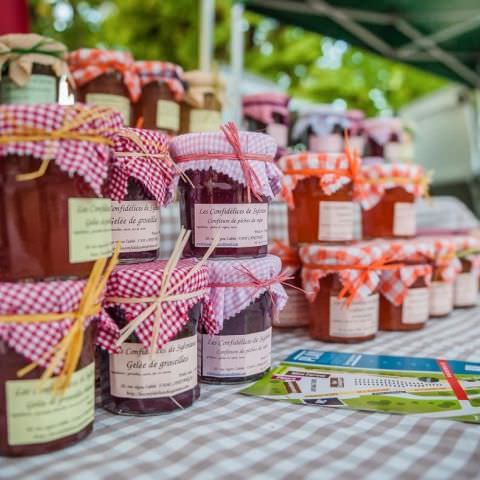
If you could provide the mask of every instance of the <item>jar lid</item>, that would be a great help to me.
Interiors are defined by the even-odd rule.
[[[170,151],[172,158],[179,166],[183,172],[190,170],[208,171],[210,169],[227,176],[233,180],[245,186],[249,186],[243,166],[243,162],[239,161],[239,153],[231,143],[232,139],[225,130],[231,124],[227,124],[224,131],[220,132],[193,133],[178,136],[173,139],[170,146]],[[272,200],[280,190],[280,186],[282,174],[273,161],[277,146],[274,139],[268,135],[251,132],[237,132],[237,140],[241,155],[247,161],[248,165],[253,171],[258,181],[255,187],[260,194]]]
[[[159,81],[165,84],[172,94],[176,101],[180,101],[183,97],[185,90],[182,81],[184,73],[182,68],[178,65],[169,62],[155,61],[135,61],[135,67],[136,71],[139,76],[142,86],[144,86],[155,81]]]
[[[225,84],[224,79],[216,72],[208,72],[197,70],[186,72],[185,71],[184,78],[188,85],[188,89],[185,101],[196,108],[204,108],[205,95],[213,95],[222,106],[224,102]]]
[[[403,121],[398,117],[378,117],[376,118],[370,118],[363,121],[364,128],[368,135],[374,139],[377,144],[384,145],[390,141],[390,137],[394,134],[401,138],[403,131]]]
[[[168,151],[168,137],[164,134],[153,130],[130,128],[121,128],[112,135],[113,144],[112,151],[113,160],[106,187],[108,196],[113,200],[123,201],[127,193],[129,179],[132,178],[138,181],[152,197],[162,205],[166,205],[172,201],[174,194],[176,171]]]
[[[0,79],[3,65],[8,64],[8,76],[14,83],[20,86],[24,86],[29,81],[32,74],[32,68],[33,64],[38,64],[50,66],[57,77],[64,75],[70,80],[70,75],[68,67],[65,60],[67,52],[66,46],[50,38],[41,36],[36,34],[8,34],[0,36]]]
[[[242,100],[243,110],[243,116],[264,124],[267,125],[274,123],[278,123],[278,120],[273,118],[275,114],[281,117],[280,120],[284,125],[288,125],[289,115],[288,105],[290,101],[290,97],[282,93],[272,92],[270,93],[264,93],[248,95],[243,96]]]
[[[262,258],[225,260],[210,260],[207,264],[209,271],[211,291],[211,299],[213,310],[213,316],[216,326],[216,333],[221,331],[224,323],[244,310],[266,292],[270,293],[275,306],[279,310],[283,310],[288,297],[281,283],[281,262],[278,256],[268,255]]]
[[[92,49],[82,48],[69,53],[68,58],[68,64],[74,79],[78,86],[82,86],[104,74],[111,72],[117,72],[122,74],[124,83],[133,102],[137,101],[141,92],[141,87],[140,80],[136,71],[133,58],[128,52],[120,51],[113,51],[98,49]]]
[[[164,260],[138,264],[129,264],[117,266],[110,276],[106,289],[104,304],[105,309],[116,307],[121,308],[128,324],[141,320],[133,330],[145,348],[149,348],[151,343],[155,317],[158,311],[161,316],[156,346],[160,349],[171,340],[175,338],[189,320],[189,310],[200,301],[203,305],[202,321],[209,333],[214,333],[216,326],[211,316],[211,310],[209,298],[209,286],[208,269],[205,264],[196,269],[197,260],[189,259],[179,261],[171,273],[164,295],[161,295],[165,269],[168,262]],[[121,335],[120,329],[116,322],[110,316],[103,316],[100,324],[97,339],[97,344],[111,353],[117,352],[117,342]],[[142,315],[146,317],[142,320]]]
[[[77,104],[66,106],[53,104],[33,105],[12,105],[0,105],[0,157],[11,155],[29,155],[44,162],[53,161],[59,168],[70,176],[79,175],[99,197],[102,193],[102,186],[107,176],[111,151],[110,148],[112,132],[123,125],[122,115],[107,108]]]

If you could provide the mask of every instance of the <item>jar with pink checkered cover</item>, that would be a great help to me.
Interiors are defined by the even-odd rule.
[[[351,245],[305,245],[300,248],[299,253],[302,263],[302,284],[310,304],[310,334],[312,338],[328,342],[355,343],[373,339],[378,331],[379,311],[379,289],[382,271],[397,267],[386,264],[388,260],[383,248],[373,243],[358,243]]]
[[[75,95],[76,101],[111,108],[122,114],[124,126],[132,126],[133,119],[132,104],[138,101],[141,93],[141,84],[134,63],[133,57],[128,52],[81,48],[68,54],[68,65],[76,84],[76,91]]]
[[[168,62],[156,61],[135,61],[135,68],[140,80],[142,87],[142,92],[138,102],[134,105],[135,117],[135,125],[148,129],[159,130],[170,135],[175,135],[179,133],[180,129],[180,105],[185,93],[183,78],[183,71],[180,66]]]
[[[121,127],[122,121],[119,114],[109,109],[78,104],[72,106],[48,105],[0,105],[0,215],[3,225],[0,231],[0,281],[34,280],[75,277],[87,277],[94,260],[112,255],[111,215],[110,200],[102,198],[102,189],[108,173],[111,151],[111,133]]]
[[[181,224],[187,229],[193,231],[184,253],[187,256],[202,256],[211,244],[216,232],[220,232],[220,241],[212,256],[218,258],[260,257],[266,255],[268,243],[268,218],[269,204],[280,190],[281,172],[272,162],[277,148],[274,140],[268,135],[249,132],[238,132],[233,122],[222,127],[222,132],[189,134],[177,137],[171,142],[170,151],[173,160],[188,178],[180,178],[179,185],[180,215]]]
[[[112,233],[114,242],[121,241],[120,263],[134,263],[154,260],[158,258],[160,250],[160,208],[173,201],[176,171],[168,153],[168,137],[158,131],[129,128],[121,128],[113,136],[113,159],[105,189],[107,195],[112,201]]]
[[[186,259],[180,261],[166,277],[167,261],[162,261],[118,266],[113,272],[107,285],[104,306],[109,315],[99,324],[97,344],[101,349],[101,394],[103,407],[114,413],[126,415],[155,415],[189,407],[199,397],[200,391],[197,376],[197,325],[200,321],[209,334],[216,332],[216,325],[212,318],[212,312],[209,296],[208,268],[204,265],[197,268],[196,260]],[[152,336],[155,330],[157,334],[156,346]]]
[[[354,237],[354,205],[352,196],[353,186],[353,180],[359,167],[359,157],[348,150],[344,153],[317,153],[305,152],[287,155],[280,158],[278,165],[284,174],[281,195],[288,205],[288,228],[290,245],[295,246],[306,243],[331,242],[351,242]]]
[[[374,238],[407,238],[416,236],[416,210],[415,206],[416,200],[428,194],[429,177],[421,166],[412,164],[371,164],[362,166],[354,181],[354,200],[360,203],[362,210],[362,226],[363,238],[369,239]]]
[[[404,127],[404,122],[399,117],[380,117],[378,118],[370,118],[363,121],[363,125],[367,139],[366,146],[366,155],[370,157],[383,158],[388,163],[394,163],[411,162],[413,157],[411,139]]]
[[[278,311],[283,309],[287,300],[287,294],[281,284],[289,276],[281,273],[281,261],[277,256],[269,255],[259,259],[231,260],[212,260],[208,262],[211,292],[210,297],[213,310],[213,318],[215,325],[215,335],[210,335],[204,323],[199,326],[199,375],[202,383],[233,384],[253,381],[262,377],[271,367],[271,346],[272,320]]]

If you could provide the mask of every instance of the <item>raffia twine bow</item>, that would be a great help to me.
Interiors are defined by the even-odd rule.
[[[119,304],[150,304],[144,311],[120,330],[120,336],[116,343],[116,347],[120,347],[141,324],[153,313],[154,319],[151,343],[150,344],[150,354],[156,353],[159,332],[159,328],[162,317],[162,303],[202,297],[208,293],[209,289],[200,290],[186,293],[174,293],[204,266],[206,262],[218,244],[220,239],[220,234],[216,235],[211,245],[201,260],[195,264],[181,280],[175,284],[171,285],[172,274],[178,263],[191,233],[182,228],[172,253],[165,266],[161,282],[159,296],[154,296],[137,298],[107,297],[104,301]]]
[[[112,259],[103,258],[96,261],[93,266],[82,295],[78,310],[73,312],[17,315],[0,315],[0,324],[12,325],[17,324],[28,324],[49,323],[73,318],[72,324],[67,333],[60,342],[42,356],[42,361],[52,357],[40,378],[42,383],[54,376],[54,372],[62,365],[60,373],[53,384],[53,391],[58,392],[64,392],[70,384],[72,376],[77,367],[83,347],[84,337],[84,325],[87,318],[99,314],[101,307],[101,298],[110,274],[117,263],[121,245],[117,244]],[[18,377],[23,377],[41,365],[37,362],[33,362],[16,372]]]

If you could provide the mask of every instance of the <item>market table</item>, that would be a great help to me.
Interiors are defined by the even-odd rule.
[[[412,478],[433,479],[454,478],[461,479],[480,478],[480,426],[444,420],[428,420],[406,416],[338,410],[326,407],[303,406],[238,395],[239,387],[202,386],[202,398],[189,410],[162,416],[144,418],[117,416],[98,409],[94,433],[78,445],[57,453],[24,459],[0,459],[0,479],[22,479],[49,480],[66,478],[70,480],[97,479],[111,480],[184,479],[320,479]],[[404,333],[380,333],[375,340],[357,345],[327,344],[311,340],[304,329],[275,332],[273,343],[274,361],[279,361],[297,348],[306,348],[358,352],[441,357],[480,361],[480,308],[456,311],[447,319],[431,320],[424,331]]]

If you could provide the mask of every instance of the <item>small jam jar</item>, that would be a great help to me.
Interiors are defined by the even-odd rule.
[[[428,180],[421,166],[410,164],[369,164],[362,167],[354,183],[354,199],[360,203],[362,208],[362,224],[363,238],[367,239],[376,238],[387,238],[398,237],[403,238],[414,237],[416,233],[416,209],[415,204],[416,200],[427,193],[428,185]]]
[[[141,91],[140,80],[136,72],[133,58],[126,52],[95,49],[80,49],[70,53],[68,57],[68,63],[77,87],[75,96],[77,101],[111,108],[121,113],[124,125],[128,126],[132,125],[133,119],[132,104],[138,101]]]
[[[281,261],[277,256],[269,255],[260,259],[230,260],[212,260],[208,262],[211,292],[210,297],[213,309],[213,315],[217,328],[217,334],[212,336],[206,331],[204,323],[199,330],[199,373],[200,381],[205,383],[230,384],[250,382],[259,379],[271,368],[271,345],[272,321],[276,314],[276,310],[282,310],[287,300],[287,294],[277,279],[281,269]]]
[[[157,61],[137,61],[135,64],[136,71],[140,79],[142,86],[142,92],[138,101],[135,106],[135,125],[148,129],[159,130],[170,135],[177,135],[180,130],[180,104],[184,95],[183,72],[181,67],[172,63]]]
[[[181,133],[216,132],[220,127],[222,120],[223,97],[225,88],[224,82],[219,75],[200,71],[185,72],[184,79],[188,87],[187,93],[181,105],[181,112],[180,129]]]
[[[268,246],[268,215],[269,203],[280,190],[281,171],[272,163],[277,147],[272,137],[263,134],[230,130],[230,134],[235,134],[241,152],[236,151],[230,142],[232,138],[225,131],[216,133],[202,133],[182,135],[171,141],[170,152],[173,160],[186,175],[179,180],[180,219],[182,226],[193,232],[184,251],[185,256],[203,256],[210,246],[218,231],[221,240],[211,256],[217,258],[259,257],[266,255]],[[255,190],[249,188],[246,175],[253,175],[259,181]],[[238,158],[239,154],[242,158],[242,163]]]
[[[2,71],[0,82],[0,104],[35,104],[58,103],[59,99],[59,86],[62,75],[70,79],[67,65],[65,59],[67,50],[64,45],[52,39],[35,34],[9,34],[0,36],[1,65]]]
[[[38,314],[39,323],[9,323],[3,326],[0,318],[0,418],[0,456],[17,457],[44,454],[63,449],[77,443],[89,435],[93,429],[95,398],[94,376],[95,336],[95,318],[87,316],[79,360],[69,384],[64,391],[54,392],[53,388],[58,380],[58,372],[44,383],[40,379],[49,363],[45,361],[50,351],[61,339],[60,332],[67,332],[72,324],[72,320],[63,319],[59,321],[42,322],[41,314],[45,314],[78,311],[86,280],[66,281],[0,283],[0,316]],[[40,365],[20,378],[18,372],[33,362]]]
[[[107,109],[100,109],[84,105],[64,106],[50,104],[46,105],[10,105],[0,106],[0,178],[0,217],[4,220],[0,229],[0,281],[38,280],[50,278],[85,277],[89,274],[94,259],[111,256],[112,248],[111,209],[110,200],[101,198],[103,184],[107,177],[110,155],[109,139],[104,131],[119,128],[122,122],[119,114]],[[56,140],[51,137],[66,124],[70,129],[65,138]]]
[[[135,263],[156,260],[160,252],[160,207],[168,204],[172,200],[176,174],[169,156],[166,135],[156,131],[130,128],[123,128],[113,134],[113,159],[105,189],[108,197],[112,199],[112,230],[113,242],[121,241],[120,263]]]
[[[197,373],[197,325],[202,313],[202,305],[208,303],[208,269],[204,265],[185,281],[195,264],[195,260],[182,260],[173,268],[167,289],[186,297],[180,300],[169,300],[168,296],[134,329],[120,347],[116,345],[122,330],[146,311],[160,295],[166,263],[162,261],[119,266],[113,271],[108,284],[105,299],[105,308],[111,317],[100,324],[97,343],[101,349],[101,386],[103,407],[115,414],[144,416],[161,414],[189,407],[200,397]],[[156,349],[151,353],[152,334],[157,308],[162,312]]]
[[[243,105],[243,117],[247,130],[257,132],[264,132],[272,136],[280,148],[286,148],[288,144],[288,137],[289,115],[288,106],[291,98],[284,94],[271,92],[273,93],[268,93],[256,94],[244,96],[242,101]]]
[[[367,136],[366,155],[374,157],[381,157],[391,164],[399,161],[399,154],[402,148],[403,130],[402,120],[397,117],[380,117],[378,118],[372,118],[364,120],[363,125]]]
[[[320,154],[310,152],[287,155],[280,158],[278,164],[284,175],[282,190],[282,196],[289,206],[288,217],[289,243],[293,246],[304,243],[333,242],[351,242],[354,238],[354,211],[352,177],[353,167],[351,163],[357,161],[342,153],[332,154]]]
[[[345,115],[345,129],[348,136],[348,144],[350,149],[357,152],[361,157],[364,153],[365,149],[365,133],[363,125],[364,118],[364,113],[360,110],[348,110]]]
[[[383,256],[383,250],[377,246],[358,244],[356,245],[305,245],[301,247],[299,253],[303,264],[302,273],[303,288],[307,293],[310,304],[310,337],[327,342],[348,343],[355,343],[367,341],[373,339],[378,331],[379,313],[379,299],[378,288],[380,280],[381,270],[375,269],[373,264],[379,261]],[[359,274],[364,272],[368,273],[364,282],[359,283]]]

